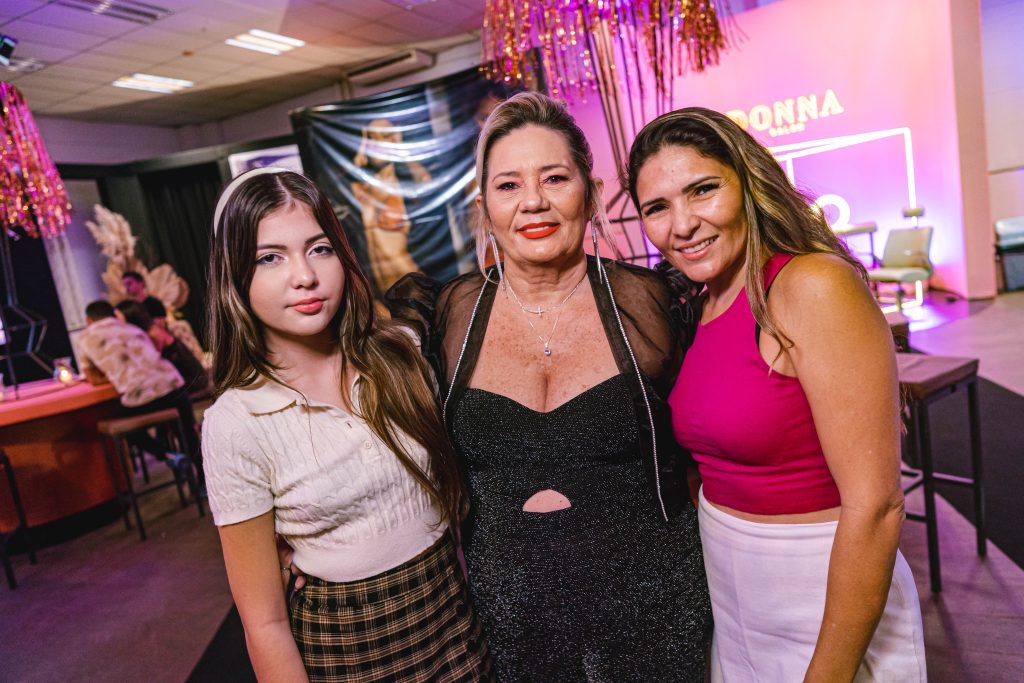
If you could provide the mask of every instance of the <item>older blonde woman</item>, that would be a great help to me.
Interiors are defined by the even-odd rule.
[[[586,257],[583,246],[587,225],[602,213],[589,144],[563,105],[537,93],[523,93],[499,105],[486,122],[478,142],[477,169],[482,223],[477,239],[482,273],[463,276],[442,286],[414,274],[395,285],[388,297],[394,312],[417,326],[440,380],[444,419],[467,477],[472,509],[462,539],[474,603],[484,625],[500,681],[703,681],[711,619],[695,513],[687,494],[685,464],[672,437],[666,400],[692,329],[682,323],[687,313],[659,275],[647,269]],[[495,267],[482,268],[487,250],[494,256]]]

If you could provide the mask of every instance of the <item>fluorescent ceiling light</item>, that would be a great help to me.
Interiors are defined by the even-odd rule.
[[[305,45],[305,41],[257,29],[251,29],[248,34],[256,37],[266,39],[295,47],[301,47]]]
[[[226,44],[269,54],[277,55],[305,45],[305,41],[257,29],[252,29],[247,33],[238,35],[233,38],[226,40]]]
[[[161,93],[173,93],[195,85],[192,81],[140,73],[136,73],[129,77],[121,77],[111,84],[116,87],[128,88]]]
[[[111,83],[113,86],[123,88],[140,90],[167,94],[176,92],[175,89],[168,88],[131,80],[132,79],[120,79]]]
[[[256,44],[243,42],[232,38],[225,41],[226,44],[233,46],[247,49],[274,55],[280,55],[282,50],[279,50]]]

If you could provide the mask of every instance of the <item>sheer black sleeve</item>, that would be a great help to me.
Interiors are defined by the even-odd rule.
[[[438,379],[445,377],[440,350],[440,334],[437,323],[437,300],[445,285],[421,273],[410,273],[399,280],[384,295],[385,303],[393,319],[413,329],[420,338],[422,352]]]

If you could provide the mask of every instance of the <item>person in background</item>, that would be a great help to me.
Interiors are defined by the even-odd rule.
[[[204,414],[203,443],[211,509],[220,534],[229,584],[240,614],[253,667],[260,681],[395,681],[478,682],[492,679],[488,648],[470,601],[449,525],[458,523],[464,509],[462,488],[453,453],[442,426],[428,368],[408,330],[376,315],[371,290],[327,198],[308,178],[282,169],[260,168],[238,177],[222,193],[215,215],[211,252],[209,329],[218,399]],[[277,558],[275,529],[295,551],[293,561],[306,575],[303,590],[286,600],[281,584],[288,571]]]
[[[724,114],[693,106],[661,116],[643,128],[630,148],[627,185],[650,241],[689,279],[706,285],[698,329],[670,398],[677,441],[695,455],[702,479],[699,518],[715,624],[711,681],[924,681],[926,676],[921,614],[914,580],[898,546],[905,511],[900,481],[900,405],[893,340],[883,316],[869,291],[863,266],[847,252],[810,200],[795,189],[771,153]]]
[[[136,415],[169,408],[176,409],[181,419],[187,448],[199,465],[198,440],[192,406],[181,375],[170,362],[162,358],[145,331],[116,317],[114,309],[108,301],[100,300],[90,303],[85,309],[87,325],[76,340],[83,372],[91,384],[111,383],[117,391],[126,415]],[[135,443],[160,459],[165,459],[168,453],[167,446],[147,435],[141,434],[134,438]]]
[[[200,361],[163,325],[158,324],[151,316],[144,304],[131,300],[124,300],[116,305],[116,313],[121,319],[145,331],[163,358],[171,362],[181,375],[184,381],[184,387],[189,396],[208,394],[210,387],[210,378]]]
[[[147,290],[147,286],[142,275],[135,271],[124,271],[122,274],[122,283],[126,294],[129,299],[143,304],[147,306],[147,311],[154,301],[163,309],[163,304],[157,299],[149,295]]]

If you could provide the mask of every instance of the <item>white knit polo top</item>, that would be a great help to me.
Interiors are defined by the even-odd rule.
[[[299,392],[267,379],[253,385],[227,391],[204,413],[202,451],[211,511],[218,527],[243,522],[274,509],[276,529],[295,550],[294,563],[306,573],[330,581],[350,581],[373,576],[404,563],[432,545],[448,527],[437,524],[440,515],[428,495],[363,420],[336,407],[307,399]],[[405,436],[406,451],[426,470],[428,454],[417,442]],[[350,392],[355,406],[357,391]]]

